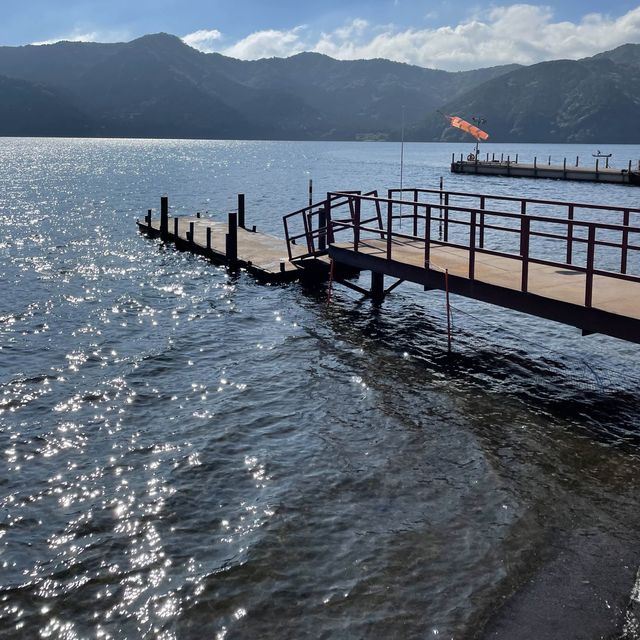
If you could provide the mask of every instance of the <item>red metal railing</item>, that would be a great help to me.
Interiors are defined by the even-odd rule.
[[[475,279],[477,253],[515,259],[521,262],[521,292],[527,292],[529,287],[529,264],[540,264],[585,274],[585,307],[592,307],[594,276],[605,276],[640,283],[640,276],[628,274],[629,253],[640,251],[640,245],[630,243],[630,236],[640,233],[640,226],[630,226],[630,215],[640,214],[640,209],[510,197],[419,189],[392,189],[386,199],[376,195],[339,192],[326,194],[330,214],[326,221],[326,230],[319,229],[316,233],[325,233],[332,243],[336,237],[350,232],[353,251],[358,252],[364,236],[368,235],[385,240],[386,260],[393,260],[393,249],[401,243],[424,247],[424,269],[430,269],[431,246],[447,246],[466,250],[468,254],[468,279]],[[565,261],[555,260],[533,254],[531,242],[540,238],[565,244]],[[578,219],[575,215],[577,209],[621,214],[623,224]],[[611,262],[611,251],[620,252],[619,270],[597,268],[596,263],[596,250],[600,246],[608,249],[608,261]],[[529,212],[533,204],[567,207],[566,217],[534,214]],[[510,235],[519,240],[517,251],[488,247],[487,232],[491,232],[494,244],[499,244],[498,239]],[[487,208],[487,201],[518,202],[519,213]],[[478,206],[451,205],[452,197],[478,198]],[[374,205],[377,215],[363,220],[360,215],[366,202]],[[584,246],[584,263],[578,265],[573,250],[575,245]],[[338,219],[332,211],[342,207],[348,210],[350,216]],[[419,201],[420,194],[438,195],[438,201]],[[394,193],[411,193],[413,200],[404,200],[392,197]],[[411,221],[409,232],[397,228],[405,218]],[[434,233],[433,225],[443,225],[442,235]],[[386,206],[386,221],[379,213]],[[578,235],[581,230],[585,237]]]

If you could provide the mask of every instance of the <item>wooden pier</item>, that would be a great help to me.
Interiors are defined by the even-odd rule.
[[[478,158],[471,155],[465,160],[461,154],[459,160],[452,156],[451,173],[494,176],[596,182],[633,185],[640,186],[640,165],[634,165],[630,160],[624,168],[614,168],[609,166],[608,158],[596,158],[592,164],[581,166],[577,157],[574,163],[564,158],[562,164],[552,164],[550,156],[547,162],[539,162],[537,157],[530,163],[519,162],[518,155],[514,158],[501,156],[498,160],[494,155],[490,160],[487,153],[486,159]]]
[[[585,335],[600,333],[640,344],[640,209],[613,206],[425,189],[390,189],[383,198],[375,191],[364,193],[357,191],[327,193],[326,199],[283,216],[285,240],[244,228],[244,197],[239,198],[239,211],[230,213],[226,224],[199,217],[169,217],[166,197],[162,199],[160,219],[152,219],[151,212],[138,225],[141,231],[192,252],[205,255],[217,262],[245,268],[263,280],[288,281],[303,278],[337,281],[379,302],[402,282],[407,281],[467,297],[577,327]],[[346,275],[370,270],[371,287],[363,288]]]
[[[219,264],[227,264],[235,268],[243,268],[263,281],[284,282],[300,279],[303,272],[310,272],[316,270],[328,272],[329,258],[320,256],[308,258],[306,261],[292,260],[289,256],[290,251],[285,240],[272,235],[258,232],[254,226],[250,229],[245,228],[244,194],[238,194],[238,210],[228,214],[226,222],[215,221],[202,215],[173,217],[169,215],[168,197],[161,197],[161,214],[159,218],[152,218],[150,209],[143,221],[138,219],[137,224],[140,231],[152,237],[160,237],[163,241],[174,244],[177,248],[205,256]],[[291,251],[291,255],[294,259],[306,252],[303,248],[294,246]]]

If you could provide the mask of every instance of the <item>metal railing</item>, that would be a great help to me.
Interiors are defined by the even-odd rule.
[[[431,267],[431,248],[445,246],[465,250],[468,254],[468,279],[475,280],[477,254],[516,259],[521,263],[520,291],[527,292],[529,288],[529,268],[531,264],[544,265],[585,274],[584,306],[592,307],[594,276],[603,276],[640,283],[640,276],[628,273],[630,252],[640,252],[640,245],[630,243],[630,237],[640,235],[640,226],[631,226],[631,215],[640,214],[640,209],[510,197],[424,189],[390,189],[386,198],[368,194],[337,192],[327,194],[328,212],[325,229],[320,228],[314,233],[325,234],[331,244],[348,233],[348,242],[357,253],[368,235],[383,240],[386,260],[394,260],[394,249],[403,244],[423,249],[425,270]],[[564,261],[535,255],[533,241],[540,238],[565,244]],[[622,217],[622,224],[578,219],[575,214],[578,209],[601,213],[619,213]],[[596,248],[607,247],[611,263],[611,252],[619,252],[619,268],[601,268],[596,261]],[[566,217],[529,213],[533,204],[566,207]],[[512,212],[487,208],[487,201],[518,203],[519,212]],[[514,236],[518,249],[509,251],[501,247],[497,239]],[[478,198],[477,206],[451,204],[453,197]],[[365,203],[372,203],[377,213],[374,217],[362,219],[362,211]],[[574,250],[577,245],[584,248],[584,260],[577,261]],[[420,194],[438,195],[438,201],[420,201]],[[348,211],[348,217],[338,218],[334,210],[342,208]],[[406,219],[410,220],[409,232],[397,228]],[[408,200],[392,197],[409,193],[414,199]],[[488,246],[489,232],[494,249]],[[433,225],[442,226],[442,235],[438,234],[439,229]],[[386,216],[380,215],[381,210],[386,208]]]

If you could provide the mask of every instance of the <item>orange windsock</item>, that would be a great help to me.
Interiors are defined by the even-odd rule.
[[[486,141],[489,137],[488,133],[480,129],[474,125],[461,118],[457,116],[446,116],[452,126],[460,129],[468,133],[478,140],[482,141]]]

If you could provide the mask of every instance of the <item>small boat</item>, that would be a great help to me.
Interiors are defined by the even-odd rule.
[[[592,154],[592,157],[599,158],[610,158],[612,155],[612,153],[606,154],[601,153],[600,149],[599,151],[598,149],[596,154]]]

